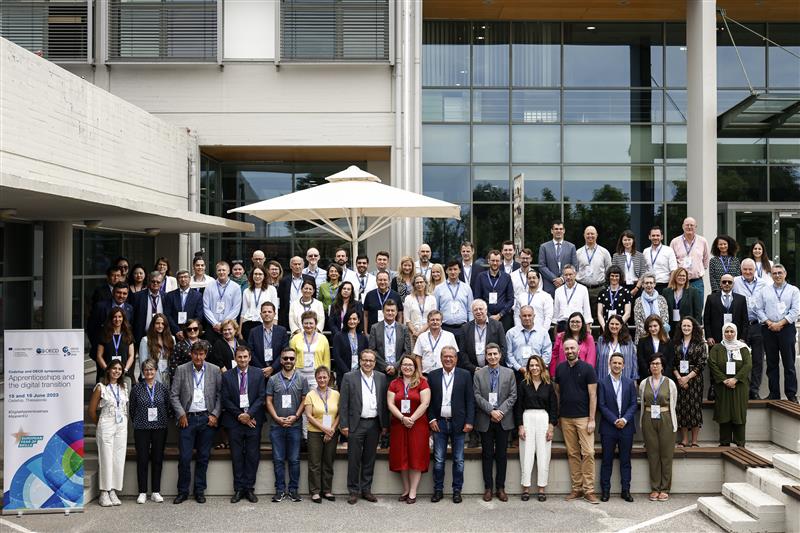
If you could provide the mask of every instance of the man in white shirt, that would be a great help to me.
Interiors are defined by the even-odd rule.
[[[437,310],[429,312],[427,321],[429,329],[418,337],[414,349],[414,354],[424,375],[441,366],[441,351],[444,346],[454,346],[458,351],[458,345],[454,335],[447,331],[442,329],[442,313]]]
[[[466,241],[461,244],[460,251],[461,259],[460,263],[461,271],[458,278],[468,284],[475,292],[475,283],[480,273],[485,269],[474,263],[474,246],[471,242]]]
[[[768,285],[763,278],[756,276],[756,265],[752,259],[748,258],[742,261],[741,266],[742,275],[734,277],[733,293],[743,295],[747,302],[747,309],[749,325],[745,342],[750,347],[753,365],[751,374],[749,399],[760,399],[759,392],[763,376],[764,354],[763,337],[755,307],[755,296]]]
[[[606,272],[612,263],[609,251],[597,243],[597,229],[593,226],[587,226],[584,231],[585,245],[576,251],[577,266],[576,281],[587,288],[589,294],[591,310],[596,310],[598,297],[604,288],[606,279]]]
[[[356,259],[356,265],[357,283],[354,287],[354,293],[357,299],[363,304],[365,295],[378,287],[377,286],[376,277],[368,272],[369,260],[367,255],[359,255]]]
[[[588,327],[590,327],[593,321],[590,307],[588,291],[585,286],[577,283],[575,279],[576,275],[575,268],[572,264],[568,264],[563,267],[562,277],[565,281],[564,285],[556,289],[554,300],[554,321],[557,325],[557,331],[560,332],[566,329],[568,317],[574,312],[580,312],[582,315]]]
[[[501,253],[502,257],[502,265],[503,271],[510,275],[515,270],[521,265],[515,260],[516,247],[513,241],[507,240],[502,243]]]
[[[415,272],[424,276],[429,283],[430,281],[430,273],[432,265],[430,261],[432,253],[429,244],[424,243],[419,247],[418,254],[419,259],[415,263]]]
[[[326,271],[319,267],[320,254],[318,249],[312,247],[307,250],[306,256],[307,266],[302,270],[302,274],[305,274],[311,276],[315,279],[317,290],[317,294],[319,294],[319,286],[327,280],[327,275]]]
[[[663,233],[660,227],[655,226],[650,229],[649,238],[651,245],[647,250],[643,250],[643,254],[649,266],[649,271],[655,274],[656,282],[656,291],[660,294],[663,289],[667,287],[671,273],[677,268],[677,260],[674,252],[671,247],[662,244],[663,237]]]
[[[526,290],[527,284],[527,274],[530,270],[530,267],[532,260],[533,251],[528,248],[523,248],[519,254],[519,267],[511,273],[513,290],[515,295]]]
[[[334,260],[342,269],[342,273],[341,282],[348,281],[352,283],[355,288],[359,285],[355,271],[347,267],[348,261],[348,252],[343,248],[338,248],[335,252]]]
[[[521,326],[520,311],[523,306],[531,306],[534,310],[534,327],[538,330],[549,331],[553,320],[554,305],[553,298],[545,291],[541,287],[539,273],[532,269],[527,272],[527,285],[524,291],[517,294],[515,300],[514,314],[515,326]]]

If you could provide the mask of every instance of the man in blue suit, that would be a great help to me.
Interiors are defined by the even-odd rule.
[[[622,375],[624,360],[623,354],[615,353],[610,356],[608,375],[600,377],[598,389],[598,401],[601,414],[600,429],[602,450],[601,479],[601,501],[606,502],[610,496],[610,483],[613,467],[614,449],[619,448],[621,484],[621,498],[628,502],[634,502],[630,492],[631,476],[631,452],[635,431],[635,417],[637,409],[637,397],[635,383],[629,378]]]
[[[268,301],[261,304],[260,315],[263,323],[251,329],[246,344],[251,347],[252,351],[251,365],[260,369],[265,379],[280,371],[280,355],[282,351],[289,343],[289,337],[287,329],[275,323],[276,311],[274,304]]]
[[[461,368],[456,368],[458,357],[457,348],[453,346],[444,346],[440,355],[442,367],[431,371],[428,376],[428,380],[431,392],[431,399],[428,409],[428,418],[434,441],[434,465],[433,469],[434,491],[430,501],[436,503],[442,499],[445,473],[445,462],[448,440],[452,447],[453,464],[452,499],[454,503],[461,503],[464,472],[464,454],[465,436],[472,431],[475,413],[475,402],[472,376],[470,372]]]
[[[248,347],[239,344],[235,353],[237,368],[222,375],[221,399],[222,409],[221,424],[228,430],[233,468],[234,494],[231,498],[231,503],[237,503],[244,497],[253,504],[259,500],[254,493],[254,489],[260,456],[261,431],[265,416],[265,381],[258,369],[249,366],[251,356]]]
[[[179,288],[167,293],[164,298],[164,312],[167,317],[171,333],[176,336],[176,340],[183,340],[182,326],[192,319],[203,320],[203,297],[201,292],[195,289],[190,288],[190,273],[186,270],[181,270],[176,273],[176,276]]]
[[[133,313],[132,327],[135,341],[135,348],[138,348],[140,341],[146,334],[154,315],[158,313],[164,313],[164,300],[160,291],[163,279],[163,275],[157,271],[152,271],[148,278],[148,289],[135,293],[132,299]]]
[[[553,240],[540,244],[538,257],[539,269],[543,284],[543,289],[552,296],[554,296],[556,288],[564,284],[565,280],[562,276],[562,266],[569,264],[577,264],[576,248],[573,243],[564,240],[564,235],[565,231],[563,222],[559,220],[553,222],[551,226],[551,233]]]

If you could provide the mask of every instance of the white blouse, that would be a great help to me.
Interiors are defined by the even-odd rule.
[[[260,313],[261,305],[266,302],[272,302],[277,312],[278,308],[278,296],[275,287],[268,285],[266,289],[256,289],[255,293],[249,287],[244,290],[242,297],[242,308],[241,317],[243,322],[250,321],[261,321]]]

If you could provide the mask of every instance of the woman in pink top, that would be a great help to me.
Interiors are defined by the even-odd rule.
[[[550,364],[550,375],[555,375],[555,368],[562,362],[566,361],[566,357],[563,349],[563,345],[565,338],[573,338],[579,343],[579,358],[594,367],[596,364],[596,348],[594,339],[589,330],[584,320],[582,313],[578,312],[574,312],[569,316],[567,330],[557,334]]]

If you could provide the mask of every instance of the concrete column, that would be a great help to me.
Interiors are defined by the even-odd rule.
[[[687,18],[686,22],[688,61],[687,72],[688,98],[687,121],[687,173],[688,215],[694,217],[698,224],[698,232],[711,241],[717,233],[717,120],[716,31],[716,0],[687,0]]]
[[[68,329],[72,328],[73,264],[73,230],[71,222],[45,222],[43,228],[44,253],[43,264],[44,327],[50,329]]]

